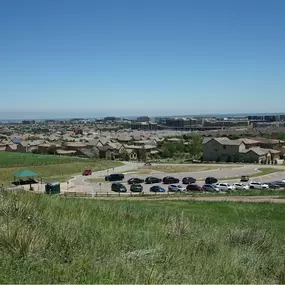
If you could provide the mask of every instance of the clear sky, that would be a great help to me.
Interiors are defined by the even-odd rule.
[[[261,112],[285,112],[285,0],[279,0],[80,0],[0,0],[0,114],[15,117],[15,112],[19,111],[40,116],[65,116],[144,115],[166,115]]]

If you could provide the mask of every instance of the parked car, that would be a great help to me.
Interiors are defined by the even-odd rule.
[[[160,183],[162,182],[162,179],[155,177],[148,177],[145,179],[145,183],[147,184]]]
[[[124,179],[124,175],[122,174],[111,174],[107,176],[105,176],[105,181],[119,181]]]
[[[252,189],[264,189],[269,188],[269,186],[263,183],[257,182],[250,182],[249,184],[249,188]]]
[[[153,185],[155,186],[150,187],[150,191],[153,192],[165,192],[165,189],[162,187],[157,185]]]
[[[226,191],[235,190],[235,187],[234,186],[229,184],[230,183],[218,183],[214,185],[217,187],[222,191]]]
[[[111,188],[112,191],[117,192],[127,192],[127,190],[125,186],[121,183],[117,182],[113,182],[115,183],[112,183]]]
[[[213,177],[207,177],[205,180],[205,184],[214,184],[218,182],[218,179],[217,179]]]
[[[285,186],[285,182],[281,181],[273,181],[275,182],[271,182],[273,183],[280,186],[282,188],[284,188]]]
[[[130,184],[139,184],[144,182],[144,180],[139,178],[131,178],[127,181],[129,185]]]
[[[241,182],[248,182],[249,180],[249,176],[245,175],[242,175],[240,181]]]
[[[182,183],[185,184],[189,184],[197,182],[196,181],[196,179],[192,177],[185,177],[182,179]]]
[[[242,183],[234,183],[235,189],[238,190],[248,190],[249,188],[249,186]]]
[[[164,177],[162,180],[163,183],[166,184],[172,184],[179,183],[179,179],[178,178],[170,177],[172,176],[167,176],[168,177]]]
[[[187,191],[203,191],[202,187],[196,184],[195,184],[191,183],[193,184],[188,184],[186,188]]]
[[[264,182],[264,184],[269,185],[267,186],[271,189],[280,189],[281,187],[281,186],[273,182]]]
[[[134,183],[136,184],[132,184],[130,188],[130,191],[133,192],[142,192],[143,190],[143,186],[140,184]]]
[[[88,169],[84,170],[82,174],[83,176],[87,176],[92,174],[92,170],[91,169]]]
[[[186,190],[186,188],[181,185],[173,184],[172,184],[168,186],[168,191],[171,192],[185,192]]]
[[[211,192],[220,192],[220,189],[216,186],[213,184],[206,184],[204,185],[203,185],[202,189],[204,190],[202,191]]]

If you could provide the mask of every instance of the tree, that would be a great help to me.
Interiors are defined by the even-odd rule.
[[[130,159],[128,152],[125,150],[123,150],[120,154],[119,156],[121,160],[125,161],[129,161]]]
[[[189,152],[193,159],[199,159],[201,157],[203,149],[203,138],[199,135],[195,135],[197,134],[193,135],[192,136],[192,140],[190,144],[188,144],[186,148],[187,152]]]
[[[51,145],[48,149],[47,147],[47,154],[54,155],[57,153],[57,150],[55,145]]]

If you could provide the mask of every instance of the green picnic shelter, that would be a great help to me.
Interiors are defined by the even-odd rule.
[[[18,179],[23,178],[36,178],[34,177],[38,176],[38,174],[34,172],[27,169],[25,170],[21,170],[13,174],[14,178],[14,183],[15,181],[15,179],[18,178]],[[30,189],[31,187],[31,183],[26,183],[29,184],[30,184]]]

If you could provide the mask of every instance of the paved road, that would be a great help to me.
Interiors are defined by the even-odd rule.
[[[271,181],[285,179],[285,166],[255,165],[234,165],[229,168],[230,164],[193,164],[190,166],[217,166],[217,169],[204,171],[176,173],[171,173],[157,172],[150,175],[146,174],[128,173],[129,171],[137,169],[144,164],[138,163],[126,162],[124,166],[116,167],[113,171],[113,169],[96,172],[90,176],[86,177],[80,175],[71,180],[69,191],[83,192],[92,193],[92,191],[103,193],[111,192],[111,183],[107,182],[101,183],[90,183],[86,181],[91,178],[100,178],[112,173],[117,173],[126,171],[125,178],[122,183],[126,185],[129,192],[129,186],[126,181],[130,178],[135,177],[144,179],[148,176],[155,176],[161,178],[168,176],[174,176],[180,179],[186,176],[191,176],[197,178],[198,184],[202,185],[206,177],[213,176],[222,181],[231,183],[238,182],[241,175],[251,175],[259,172],[256,168],[267,168],[276,167],[276,169],[284,169],[284,171],[271,174],[260,177],[253,178],[252,181]],[[143,184],[144,192],[148,194],[149,188],[153,185]],[[168,185],[156,184],[161,186],[167,190]],[[228,178],[232,178],[237,177],[235,180],[228,180]],[[221,168],[221,166],[225,166],[228,168]]]

